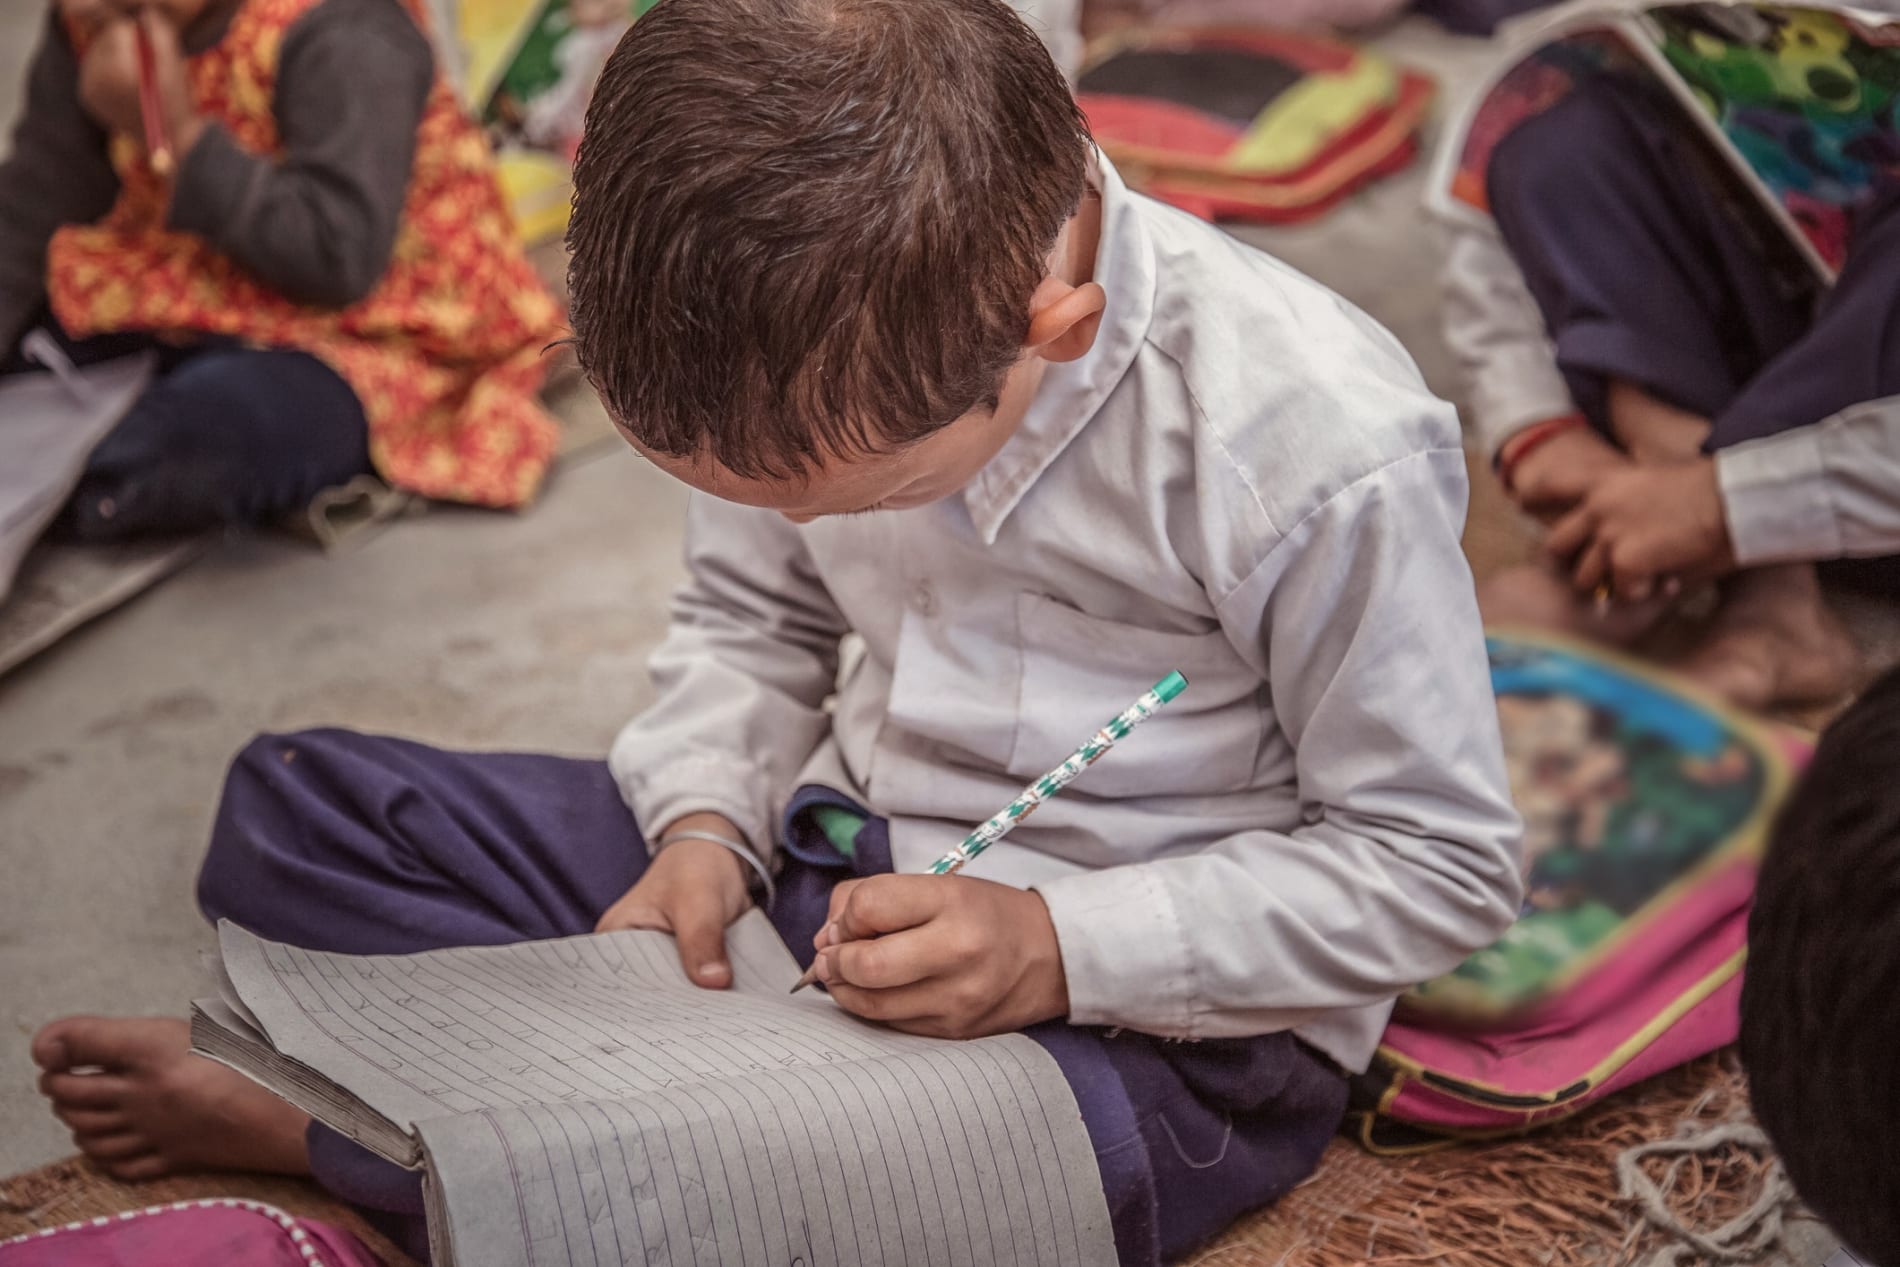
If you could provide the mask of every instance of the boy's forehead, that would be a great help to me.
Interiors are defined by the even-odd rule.
[[[865,508],[880,499],[892,476],[903,471],[904,452],[873,454],[846,459],[826,456],[791,476],[746,476],[733,472],[704,452],[683,457],[655,452],[621,426],[622,433],[637,451],[666,473],[699,490],[727,501],[792,514],[831,514]]]

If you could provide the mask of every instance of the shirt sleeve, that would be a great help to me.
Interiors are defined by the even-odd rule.
[[[1450,237],[1444,281],[1444,334],[1461,368],[1471,422],[1484,453],[1493,459],[1510,437],[1524,427],[1574,412],[1576,408],[1559,366],[1542,314],[1517,265],[1495,229],[1461,221],[1447,221]]]
[[[821,580],[798,531],[782,516],[695,494],[689,504],[686,535],[688,579],[674,600],[668,634],[650,661],[657,700],[623,730],[611,750],[609,767],[648,839],[685,814],[710,811],[726,815],[744,834],[763,876],[776,843],[775,810],[789,800],[795,780],[830,728],[823,705],[835,687],[846,623]]]
[[[295,24],[285,38],[273,106],[285,153],[279,158],[250,153],[214,123],[181,161],[170,212],[170,226],[202,236],[273,289],[296,302],[344,308],[368,295],[388,268],[407,195],[420,122],[433,81],[433,57],[426,38],[395,0],[324,0]]]
[[[1858,405],[1822,422],[1718,451],[1713,457],[1737,563],[1747,567],[1781,562],[1900,555],[1900,396]]]
[[[1057,930],[1069,986],[1072,1020],[1187,1038],[1241,1036],[1302,1027],[1331,1012],[1385,1002],[1494,941],[1519,912],[1519,819],[1511,804],[1472,579],[1458,544],[1468,494],[1462,454],[1453,447],[1402,458],[1351,484],[1303,517],[1218,607],[1230,639],[1267,680],[1278,721],[1292,744],[1304,825],[1290,832],[1247,830],[1196,854],[1067,877],[1040,887]]]
[[[47,248],[54,233],[63,224],[90,223],[108,212],[120,188],[106,151],[106,134],[86,113],[78,96],[78,62],[49,5],[49,19],[26,75],[24,107],[16,123],[8,156],[0,165],[0,360],[11,349],[44,302]]]

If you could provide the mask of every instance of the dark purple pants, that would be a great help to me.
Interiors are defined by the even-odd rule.
[[[140,334],[115,334],[79,341],[68,340],[50,321],[44,325],[79,365],[148,350],[159,353],[158,375],[90,456],[82,478],[54,529],[81,541],[102,542],[195,531],[226,525],[263,525],[303,508],[321,490],[372,471],[367,420],[352,387],[331,368],[306,352],[287,348],[254,348],[221,338],[181,347]],[[46,371],[0,353],[0,374]]]
[[[335,953],[396,953],[582,934],[640,876],[649,855],[604,763],[536,755],[464,754],[337,729],[258,738],[238,756],[229,775],[199,885],[199,902],[209,919],[228,918],[265,937]],[[1147,1265],[1176,1257],[1217,1233],[1242,1213],[1275,1200],[1314,1169],[1345,1108],[1344,1076],[1288,1034],[1187,1044],[1055,1022],[1029,1031],[1061,1065],[1076,1095],[1097,1154],[1122,1263]],[[786,863],[770,915],[794,953],[806,962],[833,884],[891,869],[883,820],[869,819],[847,861],[809,819],[812,805],[851,803],[823,789],[807,788],[787,807]],[[309,1139],[313,1170],[326,1188],[357,1205],[419,1256],[426,1256],[419,1178],[368,1153],[332,1131],[313,1125]]]
[[[1607,382],[1620,378],[1712,421],[1709,451],[1824,420],[1852,405],[1900,394],[1900,186],[1889,186],[1856,220],[1850,256],[1835,287],[1824,296],[1765,224],[1667,104],[1629,80],[1604,78],[1587,82],[1555,107],[1523,124],[1497,147],[1487,177],[1493,215],[1544,316],[1573,397],[1592,422],[1608,434]]]

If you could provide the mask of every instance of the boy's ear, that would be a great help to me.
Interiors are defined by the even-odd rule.
[[[1072,285],[1052,276],[1046,276],[1031,297],[1029,329],[1024,341],[1026,349],[1049,362],[1066,362],[1078,359],[1090,350],[1098,334],[1106,301],[1105,290],[1095,282]]]

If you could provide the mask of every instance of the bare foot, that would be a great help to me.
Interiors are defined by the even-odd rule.
[[[43,1072],[38,1085],[59,1119],[72,1129],[74,1143],[103,1170],[119,1179],[137,1181],[188,1170],[227,1169],[309,1174],[305,1137],[308,1116],[235,1071],[189,1051],[189,1027],[183,1020],[166,1018],[108,1018],[80,1016],[62,1019],[45,1026],[32,1041],[32,1057]]]
[[[1669,610],[1669,600],[1659,598],[1639,604],[1622,603],[1601,612],[1593,602],[1578,595],[1567,578],[1552,567],[1539,564],[1525,564],[1503,570],[1479,587],[1478,599],[1485,626],[1518,626],[1565,633],[1620,647],[1631,645],[1655,627]]]
[[[1706,637],[1680,667],[1684,675],[1730,703],[1753,709],[1832,702],[1850,689],[1859,658],[1855,643],[1827,606],[1812,565],[1798,564],[1754,570],[1740,574],[1725,587],[1722,604]]]

